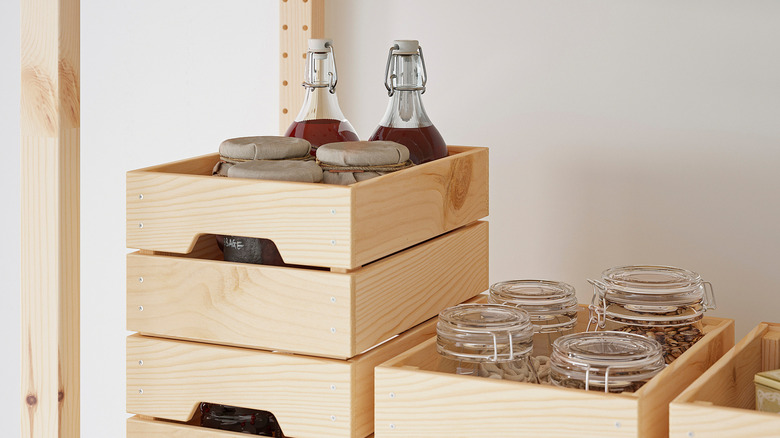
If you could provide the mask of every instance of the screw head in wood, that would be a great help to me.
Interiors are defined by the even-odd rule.
[[[144,226],[144,224],[143,223],[139,223],[138,226],[138,228],[143,228]]]
[[[143,389],[138,389],[138,393],[141,394],[143,394],[144,393]]]
[[[336,333],[336,329],[335,327],[331,327],[330,331],[335,334]]]
[[[336,390],[336,385],[330,385],[330,389],[332,390]]]
[[[390,426],[389,424],[390,429],[395,429],[395,425],[391,423]]]
[[[141,311],[145,310],[143,309],[145,308],[141,305],[142,306],[138,306],[138,310]]]
[[[331,245],[335,246],[336,244],[336,240],[331,240]]]
[[[336,417],[335,415],[331,415],[330,417],[331,421],[335,421],[334,422],[336,421]]]
[[[144,360],[139,360],[138,362],[139,366],[142,366],[144,362],[142,361]]]
[[[144,195],[143,194],[139,194],[138,197],[138,199],[143,199],[144,197]]]
[[[389,395],[390,398],[395,398],[395,393],[391,392]]]
[[[618,428],[622,427],[621,426],[621,423],[618,421],[615,422],[615,427]]]
[[[143,277],[139,277],[138,279],[139,283],[143,283],[144,282],[144,278]]]
[[[337,302],[336,301],[336,298],[334,297],[330,297],[330,301],[333,303]]]
[[[336,209],[331,209],[330,212],[331,214],[335,215],[336,213]]]

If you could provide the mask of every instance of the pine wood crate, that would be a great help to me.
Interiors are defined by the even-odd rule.
[[[670,437],[690,438],[775,437],[780,436],[780,415],[770,413],[755,411],[755,389],[753,378],[756,373],[780,368],[780,323],[761,323],[676,398],[670,406]]]
[[[128,438],[155,436],[211,436],[228,437],[236,435],[184,424],[191,420],[201,401],[268,411],[275,415],[286,436],[292,438],[321,437],[339,437],[364,438],[373,432],[374,367],[435,334],[436,318],[432,318],[395,338],[351,359],[340,360],[148,337],[136,334],[127,337],[127,412],[148,418],[135,417],[128,424]]]
[[[449,146],[450,155],[444,158],[348,186],[212,177],[210,171],[219,158],[214,154],[127,172],[127,244],[129,248],[185,254],[191,252],[198,237],[205,234],[230,235],[268,238],[275,242],[286,263],[333,268],[353,269],[488,216],[488,148]]]
[[[663,437],[668,436],[668,403],[728,350],[734,343],[734,321],[729,319],[706,317],[704,321],[706,336],[634,394],[612,394],[460,375],[441,371],[435,336],[383,364],[376,368],[375,437],[468,437],[489,436],[512,437]],[[587,307],[580,306],[577,331],[584,331],[588,318]]]
[[[277,267],[194,258],[132,253],[127,256],[127,330],[155,336],[341,358],[349,358],[438,314],[441,309],[466,301],[488,288],[488,222],[475,222],[351,272],[339,273],[320,270]],[[213,253],[220,255],[212,238]]]

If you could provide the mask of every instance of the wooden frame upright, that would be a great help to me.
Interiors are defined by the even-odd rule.
[[[21,0],[21,335],[21,437],[76,437],[80,435],[79,412],[79,216],[80,4],[79,0]]]

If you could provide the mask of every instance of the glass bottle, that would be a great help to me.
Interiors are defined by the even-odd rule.
[[[410,158],[415,165],[445,157],[448,153],[446,144],[439,132],[430,120],[422,104],[421,95],[426,91],[427,75],[422,49],[416,40],[396,40],[390,50],[386,67],[385,82],[390,101],[385,114],[378,127],[368,140],[390,140],[404,145],[410,150]]]
[[[705,311],[716,307],[715,299],[711,284],[703,281],[699,274],[685,269],[666,266],[639,265],[633,266],[614,267],[603,272],[601,280],[588,280],[595,287],[590,312],[588,330],[613,330],[638,334],[657,340],[663,346],[665,362],[670,363],[704,336],[702,320]]]
[[[328,39],[310,39],[306,56],[305,78],[303,84],[306,90],[303,104],[300,111],[286,132],[284,136],[302,138],[310,142],[312,146],[311,155],[316,155],[316,148],[323,144],[346,141],[356,141],[360,139],[354,129],[344,116],[340,108],[335,90],[338,78],[332,41]]]
[[[540,383],[530,358],[533,330],[528,313],[521,309],[493,304],[462,304],[444,310],[440,313],[437,328],[437,351],[442,356],[440,363],[443,369],[457,374],[496,378],[535,383]]]
[[[574,287],[566,283],[542,280],[514,280],[496,283],[490,286],[488,302],[520,308],[528,312],[534,329],[532,358],[541,382],[548,381],[550,368],[549,361],[553,342],[560,337],[573,332],[577,322],[578,304]]]
[[[622,332],[604,331],[606,332],[581,332],[562,336],[553,343],[553,351],[551,357],[551,383],[556,386],[601,391],[612,393],[634,392],[665,368],[661,345],[657,341],[638,335]]]

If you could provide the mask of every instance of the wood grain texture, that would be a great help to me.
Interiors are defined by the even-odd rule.
[[[297,438],[316,437],[363,437],[370,434],[373,428],[373,409],[370,403],[373,397],[372,370],[382,361],[399,354],[436,332],[434,318],[373,349],[348,360],[338,360],[163,339],[134,335],[127,338],[127,410],[131,413],[181,422],[190,420],[198,404],[204,401],[270,411],[275,415],[286,435]]]
[[[362,265],[380,257],[485,217],[489,215],[488,164],[488,148],[472,148],[449,146],[450,156],[402,171],[389,174],[354,185],[353,232],[353,264]]]
[[[332,268],[353,269],[488,216],[488,150],[484,148],[450,146],[449,157],[348,186],[211,177],[204,174],[216,160],[216,155],[201,157],[129,172],[127,176],[127,247],[183,254],[191,251],[198,236],[206,234],[221,234],[268,238],[274,241],[287,263]]]
[[[334,266],[349,267],[350,249],[351,196],[349,188],[329,185],[227,178],[162,172],[137,172],[127,174],[127,247],[181,253],[191,252],[197,236],[204,234],[218,234],[268,238],[274,241],[287,263],[318,266]]]
[[[780,330],[770,330],[762,337],[762,371],[768,371],[778,369],[780,369]]]
[[[765,337],[772,339],[780,330],[780,324],[772,323],[762,323],[752,330],[733,348],[697,379],[670,404],[670,437],[688,437],[691,432],[697,437],[732,437],[739,436],[762,437],[777,437],[780,433],[780,416],[755,411],[755,388],[753,380],[755,374],[763,370],[763,356],[762,345]]]
[[[441,309],[465,301],[488,288],[488,223],[479,222],[446,234],[346,274],[318,270],[277,267],[135,253],[127,255],[127,329],[149,335],[341,358],[349,358],[438,314]]]
[[[476,222],[362,268],[354,274],[355,351],[362,351],[406,329],[437,315],[442,309],[464,302],[489,288],[489,277],[488,222]]]
[[[301,85],[303,79],[305,63],[305,57],[308,47],[308,38],[325,38],[324,25],[325,4],[324,0],[281,0],[280,5],[280,50],[279,54],[280,82],[279,125],[280,135],[283,135],[299,111],[304,99],[304,89]]]
[[[21,5],[21,320],[21,437],[79,437],[79,427],[79,0],[22,0]]]
[[[443,371],[433,338],[381,365],[376,370],[375,429],[376,437],[405,436],[436,437],[446,436],[559,437],[583,436],[592,437],[647,437],[666,436],[668,432],[643,423],[644,416],[661,422],[668,403],[669,393],[681,390],[686,380],[701,370],[702,366],[733,340],[733,320],[705,317],[706,335],[698,344],[675,361],[676,365],[659,374],[635,394],[610,394],[457,375]],[[583,306],[578,319],[587,314]]]
[[[217,430],[190,425],[142,418],[138,416],[134,416],[127,419],[127,438],[234,438],[247,438],[246,434],[235,432]]]

